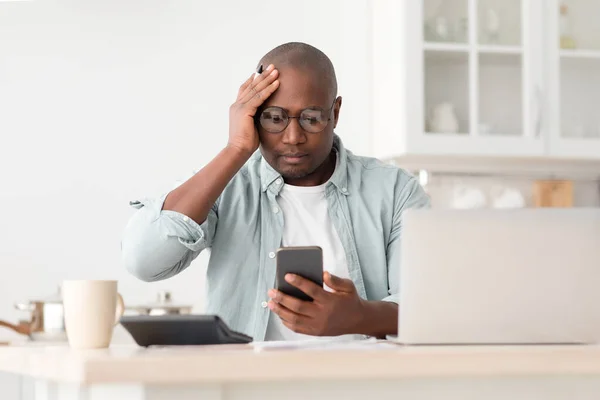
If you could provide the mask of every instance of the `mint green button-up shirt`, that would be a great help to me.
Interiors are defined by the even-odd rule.
[[[229,183],[210,211],[206,220],[201,225],[181,213],[161,209],[167,195],[130,202],[137,210],[126,225],[122,240],[122,258],[125,268],[136,277],[145,281],[163,280],[180,273],[203,251],[210,250],[210,257],[207,273],[206,313],[219,315],[231,328],[249,335],[257,341],[264,340],[270,311],[266,305],[268,290],[274,287],[276,270],[275,253],[281,244],[284,221],[277,202],[283,182],[280,175],[269,165],[258,150]],[[333,143],[338,155],[336,169],[326,185],[326,194],[329,215],[343,245],[350,275],[360,296],[365,299],[398,302],[400,255],[403,211],[409,208],[429,207],[429,198],[415,178],[405,171],[372,158],[360,157],[345,149],[337,134]]]

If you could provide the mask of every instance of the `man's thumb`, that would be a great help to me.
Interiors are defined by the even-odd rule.
[[[343,292],[350,292],[353,290],[354,286],[351,280],[341,278],[333,275],[328,272],[324,272],[324,281],[327,286],[336,291]]]

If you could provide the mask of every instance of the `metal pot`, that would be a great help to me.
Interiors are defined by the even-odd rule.
[[[192,305],[179,305],[173,302],[171,293],[167,291],[162,291],[157,294],[156,301],[152,303],[132,306],[125,306],[126,314],[143,315],[155,315],[190,314],[192,310]]]
[[[34,300],[27,303],[18,303],[14,306],[21,311],[31,313],[28,320],[20,320],[17,324],[13,324],[0,320],[0,325],[13,330],[20,334],[27,335],[32,341],[67,341],[66,331],[64,321],[64,311],[60,287],[55,295],[42,300]],[[156,301],[148,304],[144,304],[136,306],[129,306],[125,309],[127,314],[145,315],[190,314],[192,310],[192,305],[178,305],[173,302],[171,293],[167,291],[162,291],[157,294]]]
[[[19,303],[15,304],[15,308],[21,311],[30,313],[29,319],[20,320],[17,324],[12,324],[4,321],[0,321],[0,325],[11,329],[20,334],[27,335],[31,340],[38,341],[66,341],[67,339],[64,321],[64,315],[62,299],[59,288],[56,294],[42,300],[34,300],[27,303]]]

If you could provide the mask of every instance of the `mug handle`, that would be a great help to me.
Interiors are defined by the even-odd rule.
[[[123,315],[125,310],[124,302],[122,297],[118,292],[117,294],[117,304],[115,318],[114,326],[118,325],[120,321],[120,319]]]

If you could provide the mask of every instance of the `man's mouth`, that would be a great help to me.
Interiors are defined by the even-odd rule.
[[[305,153],[289,153],[287,154],[283,154],[281,157],[288,163],[299,163],[303,161],[307,156],[307,154]]]

